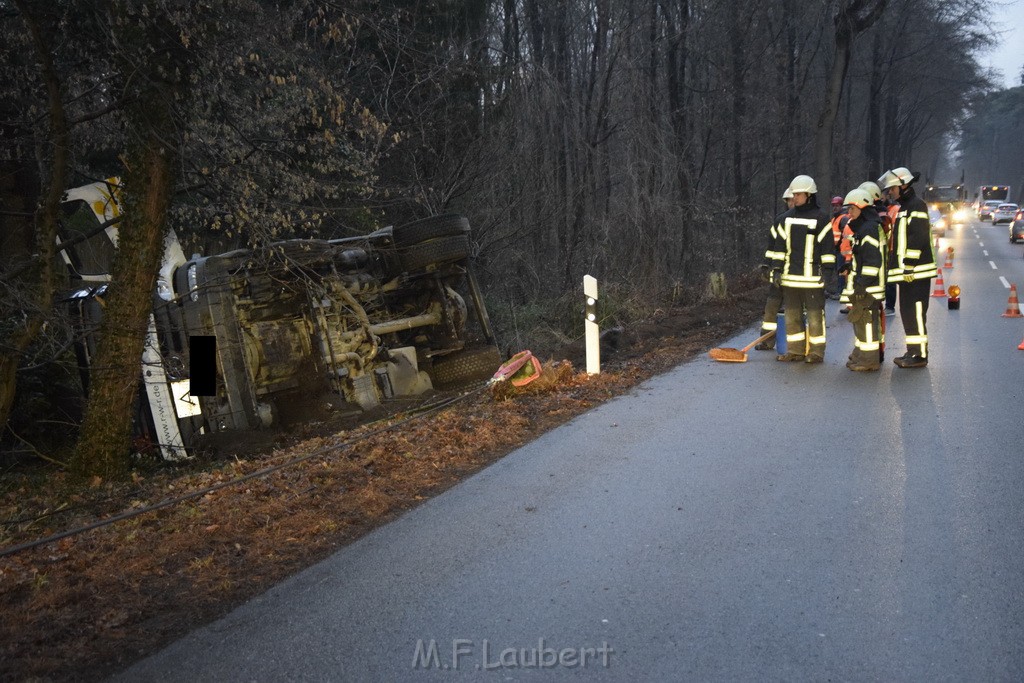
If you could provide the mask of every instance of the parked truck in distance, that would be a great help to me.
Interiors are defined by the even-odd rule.
[[[288,421],[314,404],[368,410],[393,397],[417,395],[435,387],[450,388],[489,377],[501,361],[470,259],[470,228],[466,218],[451,213],[340,240],[294,239],[207,256],[185,257],[173,232],[168,235],[141,366],[142,376],[136,431],[159,447],[164,459],[180,459],[206,435],[266,428]],[[106,291],[118,285],[109,277],[117,242],[117,226],[100,227],[119,215],[116,178],[67,191],[64,202],[61,241],[93,233],[90,238],[62,252],[76,288],[67,298],[80,339],[77,350],[85,391]],[[197,396],[190,389],[197,379],[213,387],[209,395]],[[190,357],[196,348],[213,354],[213,363]],[[192,377],[197,367],[213,377]]]

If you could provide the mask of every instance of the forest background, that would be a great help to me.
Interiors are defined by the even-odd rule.
[[[211,253],[295,236],[344,237],[438,213],[459,212],[471,220],[477,266],[497,330],[510,348],[526,348],[541,335],[570,339],[579,324],[579,280],[587,272],[601,280],[606,305],[623,324],[702,292],[709,273],[743,276],[760,262],[768,220],[781,209],[780,193],[794,174],[813,174],[825,201],[894,166],[907,165],[931,182],[1024,186],[1024,86],[998,90],[979,58],[999,37],[987,4],[974,0],[352,0],[341,2],[233,0],[0,0],[0,367],[0,444],[41,454],[53,433],[80,433],[75,458],[84,472],[128,451],[128,416],[164,231],[173,226],[190,253]],[[115,272],[119,285],[105,312],[111,342],[104,358],[110,391],[94,390],[83,417],[65,406],[64,396],[81,394],[61,304],[68,283],[54,251],[63,190],[115,175],[124,178],[127,208]]]

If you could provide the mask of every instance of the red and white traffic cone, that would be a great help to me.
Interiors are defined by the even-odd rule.
[[[946,293],[943,279],[942,268],[939,268],[937,272],[937,276],[935,280],[933,290],[930,297],[946,297]]]
[[[1023,317],[1019,305],[1016,284],[1011,284],[1011,289],[1007,308],[1002,317],[1014,318]]]

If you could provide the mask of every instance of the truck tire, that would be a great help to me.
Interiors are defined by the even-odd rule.
[[[441,214],[395,227],[392,234],[394,245],[398,248],[408,247],[427,240],[468,233],[470,229],[469,222],[465,217],[458,214]]]
[[[418,271],[432,265],[440,264],[466,259],[470,253],[470,244],[468,234],[462,234],[435,238],[397,250],[403,271],[409,273]]]
[[[490,379],[502,363],[502,359],[499,349],[495,346],[486,346],[458,352],[442,357],[435,361],[429,373],[436,389],[457,389],[470,384]]]

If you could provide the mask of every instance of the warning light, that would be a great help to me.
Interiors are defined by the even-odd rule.
[[[957,285],[954,284],[949,287],[948,292],[948,301],[947,299],[948,310],[959,310],[960,306],[960,298],[961,288]]]

